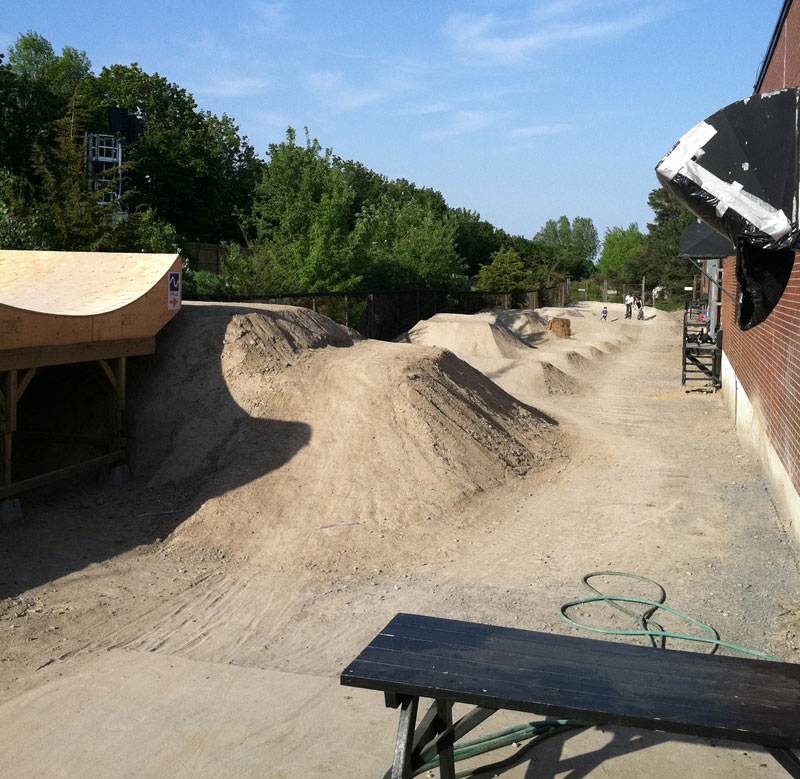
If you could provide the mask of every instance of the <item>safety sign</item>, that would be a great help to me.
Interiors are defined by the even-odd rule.
[[[181,296],[181,275],[180,270],[176,272],[169,272],[168,277],[168,309],[171,310],[180,308]]]

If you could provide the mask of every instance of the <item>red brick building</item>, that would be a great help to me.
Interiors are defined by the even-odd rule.
[[[723,330],[722,386],[725,400],[741,437],[758,451],[768,471],[772,491],[792,520],[796,535],[800,540],[800,262],[797,255],[787,287],[779,303],[763,323],[743,333],[736,324],[736,305],[726,294],[722,299],[721,323]],[[754,87],[756,95],[787,88],[800,87],[800,1],[785,0]],[[725,259],[722,285],[734,298],[738,296],[734,257]]]

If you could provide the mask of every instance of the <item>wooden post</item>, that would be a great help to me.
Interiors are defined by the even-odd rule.
[[[3,434],[3,486],[11,485],[12,471],[12,448],[13,434],[16,430],[17,414],[18,388],[17,384],[19,372],[15,369],[5,372],[3,389],[4,401]]]
[[[374,297],[372,293],[368,293],[368,303],[370,311],[370,323],[369,338],[375,338],[375,331],[374,333],[375,318]]]
[[[124,413],[126,401],[126,357],[120,357],[113,360],[113,367],[105,360],[98,361],[111,387],[111,393],[109,397],[108,412],[109,452],[120,450],[123,429]]]
[[[344,296],[345,312],[345,326],[349,326],[348,296],[346,295]]]
[[[115,422],[115,434],[111,452],[121,448],[121,441],[124,430],[124,414],[126,403],[126,357],[119,357],[114,362],[114,370],[116,382],[114,424]]]

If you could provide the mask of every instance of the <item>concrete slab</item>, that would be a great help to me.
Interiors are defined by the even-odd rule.
[[[296,674],[195,661],[157,653],[112,650],[64,667],[64,675],[0,704],[0,750],[4,756],[4,777],[79,777],[83,779],[189,777],[203,776],[272,779],[331,777],[380,777],[389,765],[394,747],[396,712],[385,708],[380,693],[340,687],[337,678]],[[526,761],[501,775],[517,779],[569,777],[670,778],[683,774],[708,779],[757,776],[766,779],[786,776],[770,756],[757,751],[621,728],[593,729],[551,739],[531,751]],[[527,720],[524,715],[502,712],[487,721],[480,732],[487,733]],[[496,757],[484,756],[473,762],[486,762]]]

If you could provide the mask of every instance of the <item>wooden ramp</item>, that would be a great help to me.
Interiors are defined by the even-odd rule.
[[[155,352],[155,335],[181,308],[181,258],[175,254],[160,254],[16,251],[0,250],[0,408],[3,436],[0,499],[83,470],[125,459],[122,418],[125,406],[125,359]],[[104,455],[18,480],[13,468],[12,453],[15,436],[47,439],[47,430],[17,430],[19,401],[40,368],[97,361],[111,389]]]

